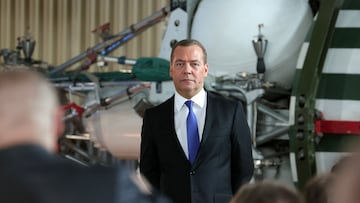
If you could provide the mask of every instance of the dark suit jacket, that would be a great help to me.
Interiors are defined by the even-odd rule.
[[[139,202],[168,202],[161,197],[144,195],[130,179],[129,172],[126,168],[108,167],[99,166],[91,167],[86,167],[49,153],[38,146],[32,145],[24,145],[0,150],[0,202],[5,203],[96,203],[105,203],[122,202],[126,203]]]
[[[241,103],[228,100],[221,96],[208,92],[206,114],[204,130],[198,153],[193,167],[188,160],[177,138],[174,123],[174,96],[163,103],[153,108],[147,110],[144,115],[142,131],[140,169],[144,176],[157,188],[158,188],[178,203],[217,203],[228,202],[232,196],[242,184],[250,180],[252,176],[254,168],[251,147],[251,141],[249,129],[246,121]]]

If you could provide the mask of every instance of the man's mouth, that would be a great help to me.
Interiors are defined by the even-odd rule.
[[[195,81],[192,79],[183,79],[180,81],[186,82],[191,81]]]

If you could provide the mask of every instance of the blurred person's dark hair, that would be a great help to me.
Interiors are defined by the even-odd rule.
[[[304,198],[306,203],[327,203],[331,197],[331,187],[333,186],[334,180],[334,175],[330,173],[326,173],[322,174],[319,174],[311,178],[306,184],[304,190]]]
[[[237,192],[230,203],[302,203],[303,200],[300,194],[297,190],[282,182],[275,180],[265,180],[257,182],[253,183],[250,183],[242,186]]]

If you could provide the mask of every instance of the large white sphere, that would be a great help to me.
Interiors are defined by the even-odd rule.
[[[258,35],[258,25],[263,24],[264,26],[261,31],[268,41],[268,46],[264,57],[266,66],[265,79],[269,81],[276,82],[287,89],[291,87],[296,68],[296,64],[300,49],[310,28],[313,18],[308,1],[304,0],[202,0],[199,5],[193,19],[190,32],[191,38],[196,39],[203,43],[208,52],[209,73],[215,76],[226,75],[230,75],[240,72],[256,73],[257,58],[251,41]]]

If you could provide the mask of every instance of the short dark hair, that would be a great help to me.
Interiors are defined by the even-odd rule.
[[[292,188],[284,183],[274,180],[264,180],[253,183],[249,183],[244,185],[240,188],[232,199],[230,203],[280,203],[278,202],[287,203],[302,203],[303,200],[300,194],[296,189]]]
[[[330,188],[334,181],[334,175],[331,173],[325,173],[323,174],[319,174],[311,178],[306,184],[304,190],[304,194],[305,202],[308,203],[316,202],[317,203],[327,203],[329,199],[329,192]]]
[[[176,43],[175,44],[172,48],[170,61],[172,62],[173,58],[174,51],[177,47],[182,46],[186,46],[184,47],[195,45],[199,46],[202,50],[203,54],[203,58],[205,65],[207,62],[207,53],[205,48],[198,40],[190,39],[186,39],[179,41]]]

